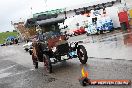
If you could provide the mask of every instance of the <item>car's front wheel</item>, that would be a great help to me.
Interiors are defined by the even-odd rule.
[[[85,48],[83,45],[79,45],[77,50],[77,54],[79,59],[82,64],[86,64],[88,58],[86,49]]]

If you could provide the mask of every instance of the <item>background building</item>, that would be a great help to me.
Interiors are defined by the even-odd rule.
[[[105,9],[107,14],[112,18],[114,26],[114,28],[118,28],[121,27],[119,18],[118,14],[122,11],[127,11],[126,5],[123,3],[126,3],[120,0],[97,0],[99,1],[84,4],[80,5],[78,5],[74,6],[61,9],[58,9],[50,11],[43,12],[34,14],[34,17],[41,16],[44,14],[51,14],[56,13],[58,14],[57,18],[68,18],[72,17],[76,15],[83,14],[90,14],[88,13],[92,10],[96,10],[94,11],[98,10],[102,10]],[[128,0],[127,2],[129,3],[130,1]]]

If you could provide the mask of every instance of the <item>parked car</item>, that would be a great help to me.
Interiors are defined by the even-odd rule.
[[[0,46],[6,46],[6,43],[2,43],[4,44],[0,44]]]
[[[64,25],[63,25],[66,29],[68,34],[70,35],[68,36],[78,35],[86,33],[84,26],[85,28],[85,24],[87,24],[88,19],[89,18],[83,15],[76,15],[73,17],[68,18],[64,21]]]
[[[32,46],[32,42],[29,42],[25,44],[24,43],[23,47],[25,51],[29,51],[29,50]]]
[[[5,41],[6,46],[7,45],[11,45],[15,43],[15,41],[16,37],[14,36],[8,36]]]
[[[80,28],[72,32],[74,32],[74,35],[78,35],[86,33],[85,28],[81,27]]]

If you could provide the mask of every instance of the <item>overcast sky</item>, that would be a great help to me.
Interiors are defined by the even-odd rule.
[[[46,10],[53,9],[68,7],[75,5],[83,4],[84,3],[88,3],[94,0],[47,0],[47,1],[46,5],[45,2],[46,0],[0,0],[0,32],[7,31],[7,30],[10,31],[14,30],[13,26],[11,26],[11,21],[16,22],[18,21],[27,19],[27,18],[31,17],[31,14],[39,12],[42,12]],[[31,9],[32,6],[32,11]]]

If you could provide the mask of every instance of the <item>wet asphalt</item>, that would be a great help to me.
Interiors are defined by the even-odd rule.
[[[35,70],[32,64],[31,55],[30,57],[29,53],[25,52],[22,47],[22,44],[18,45],[15,45],[0,47],[0,88],[83,88],[80,84],[78,79],[79,79],[81,75],[81,70],[83,66],[87,72],[88,70],[89,76],[87,76],[91,79],[128,79],[132,81],[132,53],[131,55],[132,49],[132,33],[114,32],[113,33],[109,33],[105,34],[88,36],[84,35],[74,36],[76,37],[71,37],[68,42],[75,41],[83,41],[83,43],[79,43],[86,47],[88,54],[89,57],[86,65],[81,65],[81,64],[78,58],[74,58],[65,62],[58,63],[53,65],[53,73],[49,74],[46,72],[43,66],[43,63],[39,63],[39,69]],[[88,85],[90,86],[86,86],[86,88],[132,88],[132,85],[119,85],[121,86],[115,85],[104,85],[100,86],[94,85]]]

